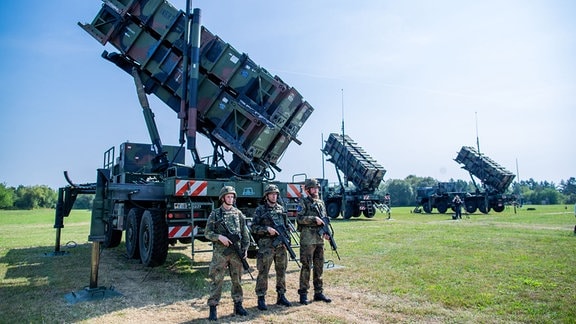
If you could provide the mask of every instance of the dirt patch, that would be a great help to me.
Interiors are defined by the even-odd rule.
[[[103,300],[84,302],[66,306],[67,310],[77,314],[75,322],[88,323],[198,323],[207,322],[208,313],[206,279],[208,262],[211,257],[210,253],[196,254],[194,268],[181,263],[190,263],[190,248],[179,248],[175,256],[173,249],[170,253],[168,271],[161,271],[157,268],[146,268],[134,260],[127,260],[121,248],[103,251],[101,258],[99,284],[108,287],[113,286],[122,296]],[[346,271],[345,268],[325,270],[325,294],[333,299],[333,303],[314,302],[305,306],[297,303],[298,297],[297,293],[299,269],[294,262],[290,262],[287,283],[288,288],[287,297],[293,303],[293,307],[275,306],[276,296],[273,277],[270,282],[272,289],[268,291],[267,302],[270,308],[266,311],[257,310],[257,299],[254,292],[255,281],[251,280],[248,274],[243,275],[244,305],[249,313],[246,317],[234,316],[228,281],[226,281],[222,300],[218,312],[220,322],[280,323],[289,322],[323,323],[439,323],[463,318],[472,319],[472,315],[453,314],[451,311],[438,306],[417,301],[403,300],[395,296],[381,295],[348,287],[337,287],[330,284],[331,271]],[[255,260],[250,259],[249,264],[255,268]]]

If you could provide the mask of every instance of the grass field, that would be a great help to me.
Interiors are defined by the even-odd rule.
[[[576,323],[576,237],[573,231],[576,220],[572,206],[556,205],[552,206],[525,206],[515,212],[510,208],[501,213],[463,215],[465,219],[454,221],[449,214],[411,214],[411,208],[394,208],[391,221],[379,213],[372,219],[333,220],[341,261],[327,249],[326,256],[338,265],[337,270],[324,272],[327,292],[338,299],[332,304],[332,313],[306,312],[304,307],[292,307],[290,311],[275,311],[249,319],[229,317],[227,321],[256,321],[278,323],[289,321],[336,323],[356,322],[489,323]],[[197,257],[200,261],[191,266],[190,249],[172,248],[165,266],[149,269],[123,257],[123,243],[119,248],[103,251],[99,283],[131,294],[126,297],[69,305],[64,295],[89,285],[91,246],[88,242],[90,211],[75,211],[66,219],[61,239],[63,251],[70,252],[65,256],[49,256],[55,249],[54,210],[0,211],[0,323],[141,322],[193,322],[205,318],[207,292],[206,281],[208,253]],[[295,288],[289,295],[294,299],[297,281],[297,267],[291,263],[290,286]],[[254,302],[253,281],[243,283],[248,304]],[[190,313],[195,307],[201,310]]]

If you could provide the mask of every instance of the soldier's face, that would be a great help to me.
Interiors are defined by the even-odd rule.
[[[224,198],[224,203],[227,205],[233,205],[235,196],[235,195],[231,193],[229,194],[224,195],[223,200]]]
[[[267,199],[271,204],[275,204],[277,202],[278,194],[278,193],[273,192],[275,193],[271,193],[267,194]]]
[[[308,190],[308,192],[312,198],[318,198],[318,194],[319,188],[317,187],[310,187]]]

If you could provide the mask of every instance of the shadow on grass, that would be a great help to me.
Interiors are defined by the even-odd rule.
[[[167,305],[194,298],[205,298],[207,290],[208,261],[196,260],[193,264],[189,254],[181,249],[171,249],[166,262],[163,266],[152,268],[143,267],[139,260],[128,259],[123,248],[105,249],[101,251],[96,287],[111,288],[120,293],[120,297],[87,301],[71,304],[64,297],[73,292],[80,292],[89,287],[91,280],[91,257],[92,243],[87,243],[66,250],[67,254],[51,256],[50,247],[36,247],[5,250],[0,256],[0,312],[2,316],[0,321],[19,322],[75,322],[99,317],[128,308],[140,308],[152,305]]]

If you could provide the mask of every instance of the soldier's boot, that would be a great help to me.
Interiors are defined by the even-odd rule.
[[[323,301],[327,303],[330,303],[332,300],[328,298],[324,295],[321,293],[315,293],[314,296],[314,301]]]
[[[300,296],[300,304],[304,305],[308,305],[309,303],[307,296],[307,294],[303,293],[301,293]]]
[[[277,301],[276,305],[282,305],[288,307],[292,306],[292,305],[286,298],[284,294],[278,294]]]
[[[212,321],[216,321],[217,319],[217,310],[216,306],[210,306],[209,316],[208,320]]]
[[[259,310],[263,310],[263,311],[268,309],[266,304],[265,301],[265,296],[258,296],[258,303],[257,307]]]
[[[242,316],[247,316],[248,314],[248,312],[243,308],[241,300],[240,302],[235,302],[234,305],[234,314]]]

